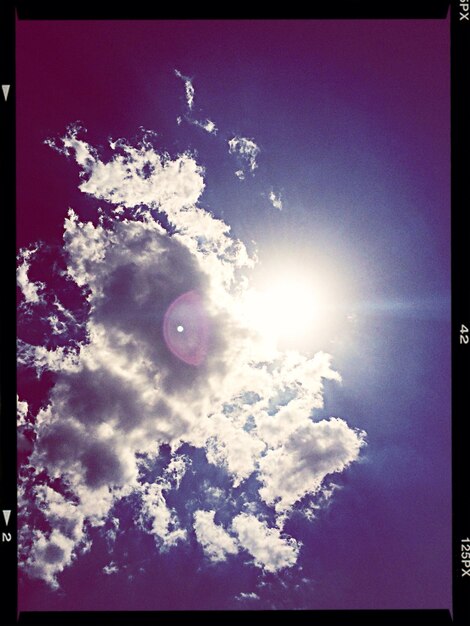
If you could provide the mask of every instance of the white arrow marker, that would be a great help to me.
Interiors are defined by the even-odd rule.
[[[10,87],[10,85],[2,85],[2,89],[4,96],[6,102],[9,93]]]
[[[2,510],[5,521],[5,524],[8,525],[9,519],[11,514],[11,510]]]

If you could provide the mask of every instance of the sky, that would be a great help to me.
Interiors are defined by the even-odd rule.
[[[260,21],[17,22],[17,202],[19,529],[19,610],[316,609],[451,608],[451,582],[449,21]]]

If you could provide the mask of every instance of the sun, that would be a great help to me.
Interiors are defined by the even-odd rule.
[[[259,287],[250,289],[246,295],[244,310],[245,322],[263,338],[275,344],[296,345],[316,334],[323,332],[332,322],[335,309],[335,298],[332,284],[309,272],[296,268],[283,272],[268,273],[261,279]]]

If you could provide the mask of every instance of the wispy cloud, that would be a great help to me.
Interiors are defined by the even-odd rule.
[[[194,100],[194,96],[195,92],[194,87],[192,83],[192,79],[184,75],[177,69],[175,69],[175,75],[179,78],[184,81],[185,90],[186,98],[186,102],[189,110],[193,110]]]
[[[197,119],[193,116],[195,90],[193,84],[192,79],[182,74],[179,70],[175,69],[175,75],[184,81],[186,98],[187,112],[185,116],[186,121],[204,130],[210,134],[216,135],[218,130],[214,122],[209,119],[205,119],[204,121]],[[182,117],[178,115],[177,120],[178,126],[182,121]]]
[[[269,199],[273,207],[279,210],[283,210],[283,204],[280,195],[271,190],[269,194]]]
[[[250,601],[254,601],[259,600],[259,596],[254,592],[242,592],[235,598],[238,600],[243,602]]]
[[[31,282],[28,275],[31,263],[31,258],[37,253],[38,247],[30,249],[22,249],[18,255],[17,278],[17,284],[21,290],[26,303],[31,304],[37,304],[42,302],[42,292],[46,286],[41,282]]]
[[[192,121],[193,124],[201,128],[210,134],[217,134],[218,130],[213,121],[206,119],[206,120],[202,122],[197,120]]]
[[[103,567],[103,573],[105,573],[107,575],[111,575],[117,573],[119,570],[118,566],[113,562],[112,562]]]
[[[236,156],[240,165],[240,169],[235,172],[236,175],[239,179],[244,180],[247,171],[252,174],[258,166],[257,159],[260,152],[260,149],[254,140],[239,136],[235,136],[228,140],[229,149],[229,153]]]

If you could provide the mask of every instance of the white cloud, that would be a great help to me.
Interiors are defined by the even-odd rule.
[[[214,122],[208,119],[206,119],[206,120],[202,122],[197,120],[190,120],[193,124],[201,128],[210,134],[216,135],[218,131],[218,130]]]
[[[24,566],[29,575],[33,578],[38,578],[42,579],[54,589],[59,587],[57,576],[65,567],[70,565],[74,558],[73,550],[75,545],[74,540],[67,537],[57,530],[53,530],[49,536],[38,530],[33,531],[33,546]]]
[[[22,401],[20,400],[18,394],[17,397],[17,422],[18,426],[20,426],[26,424],[26,419],[28,412],[29,408],[28,403],[27,401]]]
[[[143,504],[139,521],[142,528],[146,529],[146,523],[150,521],[151,527],[149,530],[155,537],[162,549],[167,549],[186,538],[186,530],[180,528],[176,512],[168,507],[163,492],[169,486],[164,483],[146,484],[142,489],[142,502]]]
[[[44,346],[28,344],[18,339],[17,348],[17,360],[18,364],[27,366],[36,369],[38,376],[44,371],[67,372],[71,372],[76,371],[79,366],[78,355],[76,350],[72,348],[61,346],[53,349],[49,349]]]
[[[50,324],[52,332],[55,335],[59,335],[65,333],[67,329],[66,323],[65,325],[64,322],[60,321],[57,315],[53,314],[52,314],[47,318]]]
[[[76,502],[67,500],[63,495],[50,487],[46,485],[37,485],[33,491],[38,505],[48,520],[55,528],[60,530],[63,534],[78,543],[84,538],[83,526],[85,517]]]
[[[93,417],[80,412],[93,408],[94,402],[103,402],[106,396],[92,395],[94,390],[84,390],[91,395],[82,402],[78,396],[80,387],[73,388],[67,384],[63,383],[57,385],[51,396],[50,417],[38,429],[38,441],[30,463],[37,468],[47,468],[50,475],[55,477],[64,476],[69,484],[79,491],[84,502],[88,502],[93,511],[99,512],[103,505],[106,513],[112,500],[105,495],[103,502],[93,504],[93,500],[104,490],[107,494],[108,486],[118,488],[135,484],[137,473],[135,458],[129,442],[118,432],[103,428],[106,413],[102,414],[99,422],[93,422]]]
[[[109,161],[80,137],[76,125],[60,140],[48,143],[61,153],[74,157],[80,168],[80,190],[95,198],[120,205],[123,211],[102,211],[95,223],[82,221],[71,208],[64,222],[64,249],[68,277],[82,289],[90,311],[82,331],[87,339],[73,349],[66,345],[51,349],[19,342],[19,365],[55,372],[55,383],[35,422],[37,438],[29,463],[52,479],[59,477],[80,504],[63,501],[48,488],[34,490],[36,505],[44,511],[57,534],[30,529],[22,534],[20,550],[29,571],[56,586],[57,576],[86,545],[86,525],[105,526],[116,503],[130,493],[141,506],[135,515],[140,527],[154,536],[160,549],[168,549],[188,539],[188,532],[167,497],[180,488],[191,459],[176,452],[182,444],[203,449],[209,462],[226,471],[232,488],[243,488],[243,481],[252,476],[261,481],[260,498],[278,514],[277,527],[270,528],[256,517],[254,502],[233,519],[232,526],[240,544],[254,557],[256,564],[272,572],[294,565],[301,545],[278,529],[294,504],[307,493],[318,492],[326,475],[340,471],[357,458],[363,437],[338,418],[313,423],[311,410],[323,408],[323,380],[340,380],[328,355],[319,352],[312,359],[294,352],[283,353],[259,343],[255,330],[246,325],[238,312],[249,287],[249,272],[255,263],[242,243],[231,236],[229,226],[197,205],[204,188],[204,171],[189,152],[173,158],[157,152],[146,138],[135,147],[122,139],[110,144],[115,153]],[[210,558],[217,561],[236,551],[236,540],[201,507],[231,500],[229,494],[210,484],[204,491],[205,502],[195,502],[194,528],[199,541]],[[185,340],[185,335],[170,340],[163,331],[169,311],[185,293],[198,294],[191,319],[197,318],[196,339],[203,337],[202,357],[196,366],[184,360],[170,342]],[[166,443],[173,452],[168,466],[150,483],[139,483],[139,470],[145,462],[156,464],[155,450]],[[254,170],[259,149],[251,140],[234,137],[229,144],[250,172]],[[54,293],[50,320],[56,330],[58,313],[72,327],[74,319]],[[158,222],[151,209],[163,211],[172,227],[171,236]],[[26,268],[21,277],[22,289],[31,295]],[[78,522],[72,529],[72,512]]]
[[[19,457],[27,458],[32,450],[33,446],[32,440],[34,431],[34,427],[31,421],[30,409],[27,401],[21,401],[17,394],[17,450]],[[20,493],[22,489],[21,479],[23,478],[19,477],[18,493]],[[19,495],[19,503],[22,499]]]
[[[24,249],[20,250],[18,257],[19,264],[17,268],[17,283],[20,288],[26,303],[33,304],[37,304],[43,301],[43,294],[41,293],[45,287],[44,283],[40,282],[34,282],[30,281],[28,274],[30,267],[30,260],[38,250],[38,247],[31,249]]]
[[[218,487],[212,486],[209,480],[205,480],[203,483],[203,491],[205,498],[205,503],[212,508],[216,510],[220,509],[224,506],[228,499],[228,494],[222,488]]]
[[[235,136],[228,141],[229,149],[229,153],[234,155],[238,158],[239,162],[242,167],[234,173],[242,180],[245,178],[246,168],[252,175],[257,167],[258,167],[257,158],[260,152],[260,148],[254,141],[254,140],[239,136]]]
[[[32,495],[37,506],[42,512],[52,531],[32,530],[32,547],[27,555],[24,543],[26,539],[24,532],[20,533],[19,553],[25,556],[24,560],[19,562],[32,578],[41,578],[55,590],[59,587],[57,576],[65,567],[69,566],[78,555],[86,552],[90,547],[90,543],[87,538],[84,529],[85,515],[79,502],[67,500],[65,496],[46,485],[35,485],[32,490]],[[25,482],[23,478],[20,490],[23,494],[18,503],[19,515],[29,517],[28,507],[31,503],[24,496]]]
[[[161,155],[145,140],[136,148],[121,140],[120,147],[123,153],[104,163],[88,144],[86,149],[95,155],[93,162],[82,167],[82,177],[88,178],[78,187],[84,192],[97,198],[118,203],[130,209],[143,206],[159,208],[167,214],[170,222],[177,230],[171,241],[179,240],[198,261],[205,266],[200,269],[211,277],[218,276],[226,283],[232,281],[235,269],[253,264],[243,244],[229,235],[230,227],[221,220],[216,219],[208,212],[195,206],[204,188],[204,171],[189,154],[183,154],[172,160],[166,155]],[[70,257],[68,273],[80,286],[88,285],[94,287],[93,273],[98,266],[103,266],[106,249],[114,249],[123,259],[127,251],[119,252],[120,243],[112,234],[113,229],[125,246],[135,247],[131,237],[139,237],[139,231],[146,230],[146,243],[154,249],[171,246],[167,233],[144,211],[145,221],[117,221],[110,224],[111,228],[80,222],[71,208],[65,224],[64,243]],[[54,144],[55,149],[63,153],[64,138]],[[66,137],[78,131],[72,127]],[[153,243],[147,240],[152,236],[156,239]],[[151,259],[147,257],[145,261],[150,263]]]
[[[207,457],[209,462],[219,465],[225,466],[234,479],[232,484],[236,487],[255,470],[257,461],[267,445],[254,434],[246,431],[235,424],[228,417],[221,415],[216,415],[213,419],[216,436],[209,439],[207,446]]]
[[[341,380],[339,374],[331,368],[331,356],[319,351],[314,357],[309,359],[297,353],[291,353],[286,355],[281,365],[271,373],[271,394],[262,401],[256,404],[253,411],[256,428],[259,437],[268,444],[270,448],[275,448],[284,443],[297,429],[310,426],[311,420],[310,415],[313,409],[321,409],[323,405],[323,380]]]
[[[325,477],[330,474],[343,471],[349,464],[357,459],[361,447],[364,443],[364,433],[352,430],[343,420],[335,418],[318,422],[311,422],[299,428],[292,433],[282,446],[270,450],[260,461],[260,479],[264,486],[258,491],[263,500],[280,512],[286,511],[297,501],[308,493],[316,493],[320,488]]]
[[[228,554],[236,554],[238,549],[235,541],[223,527],[214,522],[215,511],[209,511],[197,510],[194,514],[194,528],[198,542],[200,543],[205,553],[213,562],[217,562],[225,560]]]
[[[186,98],[187,105],[190,111],[192,110],[194,102],[194,95],[195,91],[193,86],[192,81],[189,77],[183,75],[179,70],[175,69],[175,75],[184,81]]]
[[[189,77],[185,76],[175,68],[175,75],[183,81],[185,86],[186,105],[189,113],[184,116],[187,122],[200,128],[212,135],[216,135],[218,130],[215,124],[212,120],[208,119],[201,121],[194,118],[191,113],[192,113],[194,106],[194,102],[195,90],[192,81]],[[182,122],[182,116],[177,116],[177,123],[179,126]]]
[[[254,592],[241,592],[236,598],[236,599],[241,601],[252,600],[259,600],[259,596]]]
[[[275,192],[271,190],[269,194],[269,199],[273,207],[279,210],[282,210],[283,206],[283,204],[281,198],[279,194],[275,194]]]
[[[173,457],[165,471],[165,475],[170,484],[174,485],[174,488],[178,489],[191,461],[188,457],[179,455]]]
[[[111,575],[118,572],[119,568],[116,563],[112,562],[103,567],[103,572],[107,575]]]
[[[49,139],[47,143],[57,151],[68,156],[73,154],[77,163],[82,168],[81,175],[83,182],[78,186],[81,191],[102,200],[132,208],[142,205],[155,208],[160,207],[171,215],[195,203],[204,189],[203,171],[189,154],[185,153],[173,160],[166,154],[159,154],[146,137],[135,147],[123,141],[109,142],[115,153],[113,158],[106,162],[101,160],[95,150],[86,141],[76,139],[81,129],[78,125],[72,125],[65,136],[55,141]]]
[[[113,516],[110,520],[108,517],[107,523],[111,526],[105,533],[105,536],[109,551],[111,552],[113,551],[113,547],[117,537],[119,529],[119,519]]]
[[[165,494],[173,490],[177,490],[191,462],[185,455],[174,455],[160,477],[153,483],[146,483],[139,486],[142,506],[138,521],[141,527],[154,535],[158,545],[163,549],[168,549],[177,543],[186,539],[186,530],[181,527],[175,510],[170,508],[167,504]],[[147,458],[142,460],[144,466],[151,468],[156,459],[152,455],[147,455]]]
[[[332,483],[331,484],[323,486],[315,499],[302,509],[302,514],[310,521],[311,521],[318,517],[321,511],[328,507],[331,503],[333,495],[336,491],[342,488],[339,484]]]
[[[267,572],[275,572],[281,569],[291,567],[296,563],[298,553],[301,545],[294,539],[289,537],[283,537],[277,527],[269,528],[267,524],[254,516],[243,513],[235,517],[232,523],[233,529],[237,533],[239,544],[254,557],[254,564],[265,569]]]

